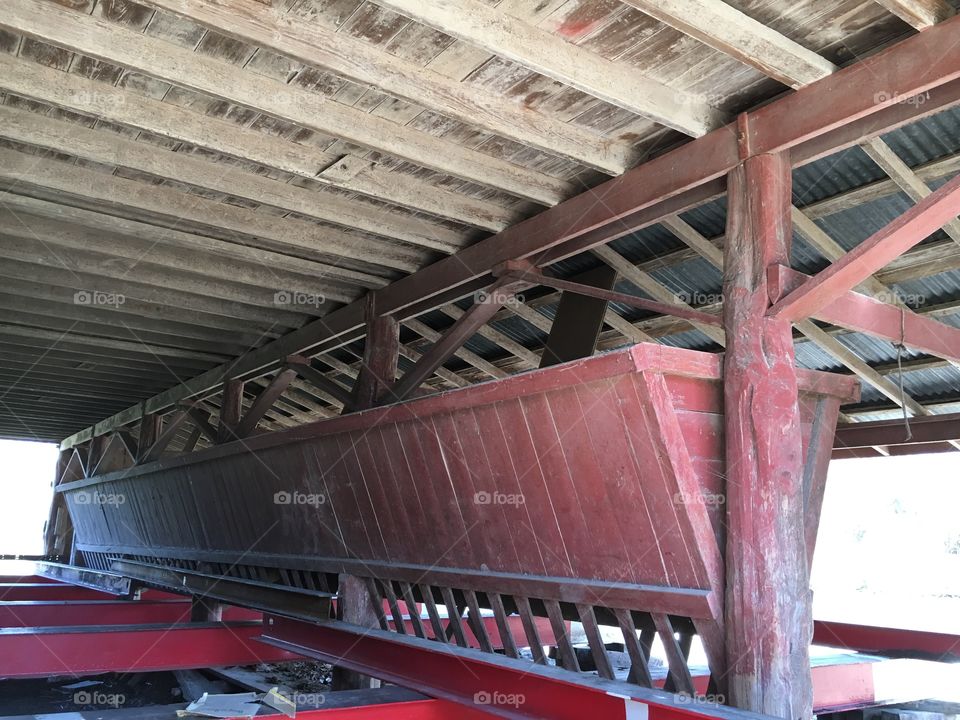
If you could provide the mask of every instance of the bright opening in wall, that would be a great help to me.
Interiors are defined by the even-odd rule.
[[[0,440],[0,473],[5,501],[0,502],[0,555],[39,555],[44,553],[43,535],[50,508],[58,451],[56,444],[7,440]]]

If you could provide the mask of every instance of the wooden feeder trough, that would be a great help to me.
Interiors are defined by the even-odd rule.
[[[507,378],[233,442],[117,472],[61,485],[74,523],[76,546],[90,565],[106,569],[118,558],[220,572],[234,565],[259,578],[294,582],[305,573],[348,573],[365,578],[388,599],[412,588],[420,600],[425,588],[442,588],[489,600],[495,595],[507,598],[507,608],[523,608],[531,598],[534,609],[595,608],[602,623],[624,610],[691,619],[712,661],[722,658],[724,468],[722,356],[649,344],[641,345]],[[801,370],[799,374],[806,488],[822,487],[840,404],[857,396],[855,379]]]

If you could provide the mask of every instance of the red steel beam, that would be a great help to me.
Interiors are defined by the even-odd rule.
[[[819,311],[867,279],[890,262],[956,217],[960,211],[960,176],[957,176],[913,206],[906,212],[774,304],[768,312],[768,316],[793,321],[815,316]]]
[[[490,715],[484,712],[472,710],[448,701],[435,699],[401,701],[359,706],[309,710],[297,710],[296,717],[300,720],[489,720]],[[258,720],[281,720],[288,717],[282,714],[272,715],[257,715]]]
[[[267,616],[263,639],[270,644],[310,657],[341,665],[427,694],[501,717],[571,720],[593,717],[615,720],[644,717],[650,720],[680,720],[705,717],[730,720],[758,720],[766,716],[706,703],[692,703],[677,696],[628,684],[575,674],[569,671],[439,643],[414,637],[337,622],[310,624],[277,616]]]
[[[817,620],[814,624],[813,643],[833,647],[843,648],[865,652],[880,653],[908,657],[920,657],[944,661],[960,661],[960,635],[955,634],[886,627],[861,625]]]
[[[284,661],[300,659],[296,654],[263,644],[256,639],[263,630],[260,623],[225,624],[216,623],[196,623],[181,625],[116,626],[45,628],[11,628],[0,630],[0,678],[25,678],[58,675],[78,676],[111,672],[155,671]]]
[[[0,602],[21,601],[32,600],[36,601],[97,600],[115,600],[115,596],[90,588],[59,583],[36,583],[15,582],[11,583],[0,583]]]
[[[601,717],[607,720],[631,720],[642,717],[651,720],[684,720],[695,718],[758,720],[767,716],[643,688],[621,682],[607,681],[557,668],[461,648],[377,629],[373,630],[341,622],[314,624],[268,615],[263,641],[308,657],[333,662],[459,705],[458,710],[480,710],[499,717],[553,719]],[[884,661],[845,661],[838,663],[818,663],[811,667],[814,711],[821,713],[871,706],[889,699],[876,686],[875,671]],[[694,677],[697,693],[708,693],[708,675]],[[654,683],[662,688],[663,679]],[[489,703],[480,706],[475,700]]]
[[[95,600],[73,601],[20,601],[0,603],[0,628],[33,628],[96,625],[107,623],[114,625],[165,624],[190,622],[191,606],[190,600],[126,601],[112,599],[107,601]],[[259,619],[259,613],[242,608],[227,606],[224,610],[224,619],[232,621]]]
[[[847,329],[872,335],[895,343],[899,343],[948,360],[960,361],[960,330],[933,319],[852,291],[847,291],[814,312],[812,317]],[[776,265],[769,269],[770,287],[774,297],[784,297],[812,280],[809,276],[782,265]]]

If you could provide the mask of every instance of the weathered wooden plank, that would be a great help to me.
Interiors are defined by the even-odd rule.
[[[924,30],[954,15],[955,11],[946,0],[875,0],[882,6],[918,30]]]
[[[399,324],[395,317],[378,313],[376,305],[377,297],[375,293],[368,293],[365,306],[365,316],[367,328],[363,361],[355,383],[352,402],[344,407],[344,411],[366,409],[374,406],[377,400],[396,380],[399,351]]]
[[[426,4],[408,0],[385,0],[382,4],[418,21],[536,71],[607,102],[693,136],[699,136],[724,123],[723,114],[705,102],[684,104],[673,90],[630,69],[584,50],[556,36],[475,0],[439,1]]]
[[[243,70],[227,62],[197,55],[193,52],[93,17],[84,15],[36,0],[8,0],[0,26],[102,61],[122,66],[181,87],[253,109],[318,132],[333,136],[465,179],[502,188],[539,202],[554,204],[565,195],[565,183],[527,169],[416,131],[367,113]]]
[[[627,0],[628,4],[672,27],[792,87],[799,87],[815,81],[833,72],[836,68],[832,63],[769,27],[720,0]]]
[[[455,81],[394,54],[385,53],[369,43],[353,39],[346,33],[329,31],[318,24],[305,25],[295,17],[281,15],[252,0],[216,0],[202,3],[195,0],[147,0],[148,5],[173,12],[227,35],[266,48],[311,66],[322,67],[339,75],[473,126],[478,126],[526,146],[533,147],[615,175],[622,173],[629,165],[626,145],[610,146],[595,135],[540,113],[532,112],[472,85]]]
[[[0,54],[0,87],[22,97],[29,98],[109,123],[146,132],[153,136],[181,142],[216,153],[259,165],[277,172],[291,174],[379,199],[404,207],[493,231],[500,231],[518,217],[515,211],[434,186],[413,176],[392,172],[389,168],[351,156],[340,156],[201,113],[80,76],[55,70],[6,54]],[[354,165],[358,161],[364,164],[349,174],[339,170]]]

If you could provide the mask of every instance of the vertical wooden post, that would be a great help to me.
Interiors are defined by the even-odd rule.
[[[796,373],[790,323],[765,317],[770,303],[765,270],[773,263],[789,264],[791,236],[791,181],[789,156],[779,154],[750,157],[728,175],[728,221],[724,255],[724,319],[728,337],[724,370],[727,475],[726,628],[729,697],[731,705],[777,717],[804,720],[812,717],[812,688],[808,649],[812,636],[811,598],[803,528],[802,449]]]
[[[399,353],[399,322],[392,316],[378,314],[376,307],[376,292],[371,292],[367,295],[365,308],[367,329],[362,365],[355,384],[352,403],[344,408],[344,412],[367,409],[374,406],[376,400],[388,387],[392,386],[396,379]]]
[[[142,459],[160,436],[162,429],[162,417],[157,414],[146,414],[141,418],[138,438],[137,453],[137,460]]]
[[[232,379],[225,382],[222,394],[217,435],[218,443],[228,442],[235,439],[235,430],[241,419],[243,409],[242,405],[244,382],[240,380]]]
[[[344,413],[367,409],[374,406],[378,397],[396,381],[399,353],[399,322],[392,316],[379,315],[376,308],[376,292],[371,292],[367,295],[365,308],[367,331],[362,365],[355,384],[351,403],[344,406]],[[377,608],[363,579],[352,575],[340,574],[338,584],[338,618],[364,627],[379,628]],[[332,690],[348,690],[380,687],[380,680],[336,665],[333,669]]]

